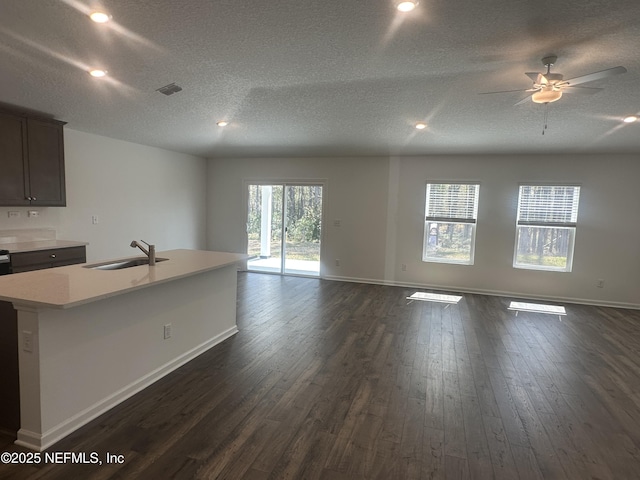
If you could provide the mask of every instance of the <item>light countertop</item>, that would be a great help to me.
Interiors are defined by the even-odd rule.
[[[245,254],[194,250],[170,250],[157,253],[156,257],[169,259],[152,266],[144,265],[117,270],[101,270],[85,268],[86,264],[81,264],[15,274],[0,276],[0,300],[12,302],[16,305],[21,305],[39,308],[52,308],[61,309],[74,307],[139,289],[220,268],[241,262],[249,257]],[[145,258],[144,256],[124,258]]]
[[[88,245],[88,242],[84,242],[64,240],[53,240],[24,241],[15,243],[6,243],[0,244],[0,250],[7,250],[11,253],[20,253],[33,251],[82,246]]]

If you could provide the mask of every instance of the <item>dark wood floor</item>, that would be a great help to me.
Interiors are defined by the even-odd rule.
[[[416,479],[420,478],[533,479],[635,479],[640,478],[640,311],[568,305],[566,317],[507,311],[509,299],[468,294],[456,305],[406,301],[413,289],[243,273],[239,275],[238,324],[241,332],[52,447],[50,451],[99,452],[125,455],[124,465],[56,465],[26,466],[0,465],[0,478],[191,479]],[[6,437],[0,437],[0,450],[23,451]]]

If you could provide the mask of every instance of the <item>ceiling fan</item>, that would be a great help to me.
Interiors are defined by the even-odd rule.
[[[626,73],[627,71],[625,67],[619,66],[565,80],[562,74],[556,73],[551,73],[551,68],[557,60],[557,55],[550,55],[542,58],[542,63],[547,69],[546,73],[530,72],[525,73],[533,82],[533,86],[528,89],[499,91],[495,92],[483,92],[483,94],[490,94],[523,91],[532,93],[515,104],[516,105],[523,104],[530,98],[534,103],[547,104],[559,100],[564,93],[571,93],[594,94],[603,89],[601,88],[586,87],[578,85],[598,80],[614,75]]]

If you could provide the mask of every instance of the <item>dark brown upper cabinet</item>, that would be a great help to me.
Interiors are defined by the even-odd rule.
[[[63,127],[65,123],[55,120],[45,119],[9,112],[0,111],[0,206],[66,206],[64,152]]]

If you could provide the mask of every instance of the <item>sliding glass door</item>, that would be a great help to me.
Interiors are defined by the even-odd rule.
[[[282,268],[282,232],[283,228],[282,211],[283,185],[249,185],[247,230],[248,240],[247,254],[251,257],[248,263],[248,269],[265,272],[280,273]]]
[[[318,276],[320,269],[321,226],[322,210],[322,184],[248,184],[247,251],[251,258],[248,262],[248,269],[252,271]]]

